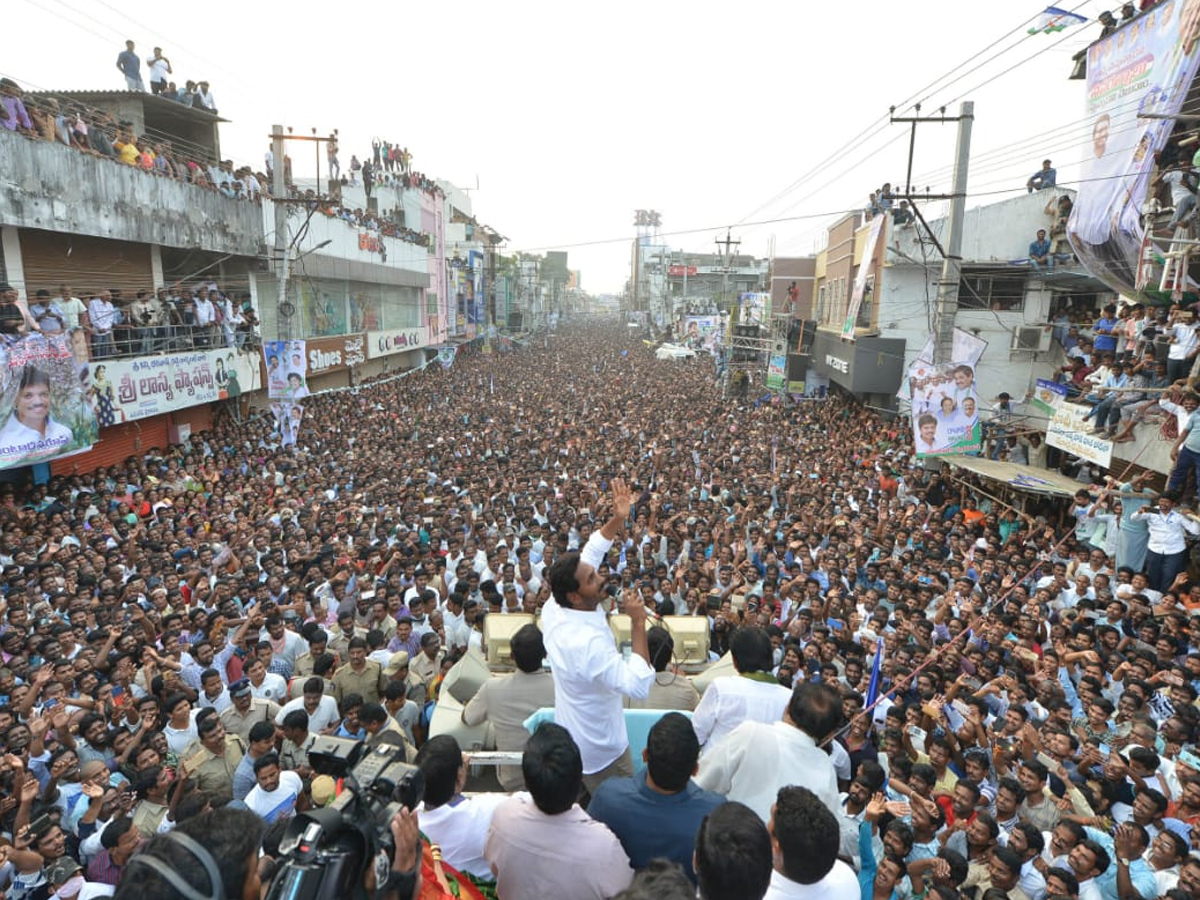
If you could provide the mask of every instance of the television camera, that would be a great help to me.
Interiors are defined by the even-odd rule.
[[[280,843],[280,867],[271,884],[266,900],[331,900],[335,898],[365,897],[365,878],[368,864],[375,867],[375,883],[381,885],[387,880],[394,849],[389,824],[401,807],[414,809],[423,797],[424,778],[420,770],[406,761],[404,747],[397,743],[382,743],[372,748],[361,741],[322,735],[313,743],[308,756],[315,774],[328,775],[341,782],[341,789],[329,806],[299,813],[291,820]]]

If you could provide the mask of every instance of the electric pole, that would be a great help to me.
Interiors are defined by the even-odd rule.
[[[936,354],[939,363],[952,361],[953,337],[962,264],[961,254],[971,136],[973,121],[973,101],[964,101],[960,107],[951,203],[947,224],[946,249],[938,292],[938,305],[935,318]]]
[[[735,241],[731,239],[731,230],[727,228],[727,233],[724,240],[714,239],[716,246],[725,248],[721,255],[722,261],[723,287],[723,297],[731,312],[734,307],[729,298],[729,277],[733,255],[730,250],[732,246],[734,254],[741,243],[740,239]]]
[[[277,280],[277,331],[279,338],[287,340],[292,338],[292,321],[294,311],[287,301],[288,269],[288,205],[285,201],[287,194],[285,168],[284,130],[282,125],[273,125],[271,138],[273,163],[271,188],[274,207],[275,231],[275,261]]]
[[[936,336],[935,363],[948,363],[952,361],[954,328],[961,275],[961,252],[971,135],[973,120],[973,101],[964,101],[960,106],[960,115],[955,118],[946,117],[944,106],[938,116],[921,117],[919,103],[916,107],[917,117],[890,117],[891,123],[911,123],[908,177],[904,193],[899,195],[909,201],[913,213],[943,257],[942,273],[938,283],[938,298],[935,310],[934,331]],[[911,183],[916,124],[932,122],[944,123],[956,120],[958,127],[952,192],[948,194],[915,194]],[[944,249],[930,228],[917,204],[917,200],[949,200],[951,204],[947,221],[946,244]]]

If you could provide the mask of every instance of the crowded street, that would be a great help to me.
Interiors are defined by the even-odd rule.
[[[1069,848],[1109,840],[1153,878],[1187,878],[1191,828],[1200,818],[1200,761],[1190,748],[1196,736],[1196,630],[1188,612],[1200,587],[1185,570],[1162,595],[1103,550],[1075,539],[1075,518],[1000,522],[988,499],[909,462],[901,427],[839,395],[806,402],[722,399],[711,359],[659,360],[628,328],[568,327],[516,353],[463,355],[453,364],[307,399],[308,424],[296,445],[281,450],[268,417],[226,418],[178,448],[155,448],[108,470],[55,479],[26,496],[4,493],[3,759],[14,883],[79,861],[96,882],[119,875],[137,842],[96,845],[97,822],[149,837],[218,807],[263,815],[265,829],[334,799],[333,782],[307,754],[321,735],[373,739],[390,729],[429,774],[419,818],[466,880],[514,897],[592,875],[569,851],[534,879],[510,828],[486,827],[511,789],[548,790],[529,759],[557,737],[584,758],[572,795],[617,834],[601,879],[580,896],[613,896],[650,862],[637,848],[650,839],[615,786],[679,768],[702,813],[676,809],[674,824],[729,807],[756,811],[760,829],[796,784],[826,808],[842,861],[824,877],[857,871],[864,898],[892,893],[887,879],[945,885],[955,877],[1000,878],[983,864],[994,848],[1013,848],[1031,882],[1086,880]],[[536,659],[513,637],[514,678],[554,677],[547,696],[561,723],[590,704],[599,721],[610,714],[600,686],[564,693],[572,669],[599,652],[624,669],[613,730],[539,725],[519,771],[488,793],[470,792],[478,846],[441,814],[471,750],[440,730],[435,710],[458,669],[486,656],[487,617],[542,621]],[[557,659],[597,603],[632,620],[632,657],[593,643]],[[707,617],[708,654],[685,671],[664,643],[673,617]],[[630,755],[621,705],[656,711],[643,774],[619,771]],[[684,837],[688,875],[698,819]],[[655,730],[682,727],[666,750]],[[258,866],[266,885],[278,852]],[[562,594],[564,564],[576,574]],[[537,675],[548,651],[552,676]]]

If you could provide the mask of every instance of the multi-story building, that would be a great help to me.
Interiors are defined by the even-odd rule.
[[[234,170],[220,165],[219,118],[209,112],[138,92],[78,92],[52,95],[62,108],[80,108],[91,122],[108,122],[123,135],[138,137],[139,148],[165,151],[180,163],[178,176],[147,171],[58,142],[0,129],[0,164],[5,176],[0,192],[0,279],[12,284],[27,307],[41,290],[85,299],[110,290],[126,321],[117,328],[116,354],[85,360],[101,428],[93,449],[39,467],[38,477],[111,464],[210,427],[220,403],[266,404],[265,375],[259,339],[293,338],[307,341],[307,388],[313,392],[352,385],[361,379],[425,365],[428,348],[467,336],[457,317],[465,293],[482,301],[483,254],[462,222],[464,194],[429,187],[379,186],[370,200],[349,186],[339,201],[308,202],[294,195],[286,205],[286,266],[271,252],[276,230],[276,202],[253,191],[227,189]],[[254,334],[239,334],[219,324],[205,331],[179,316],[162,330],[143,329],[128,307],[139,294],[176,296],[212,285],[258,315]],[[263,174],[236,178],[239,185],[269,187]],[[458,252],[471,262],[466,273],[446,264]],[[382,211],[378,220],[368,221],[357,213]]]
[[[670,300],[673,316],[728,311],[732,302],[741,294],[763,290],[769,274],[769,261],[742,254],[733,255],[727,260],[720,254],[667,251],[665,259],[665,291]]]
[[[815,339],[812,349],[812,368],[842,389],[858,394],[880,407],[905,409],[899,391],[907,367],[921,354],[932,334],[943,258],[938,248],[947,220],[935,217],[927,231],[919,222],[896,226],[888,216],[873,247],[868,247],[869,225],[857,212],[844,217],[829,227],[827,246],[817,256],[815,267]],[[1029,247],[1039,229],[1051,230],[1053,206],[1061,196],[1074,196],[1070,190],[1047,190],[968,210],[963,228],[962,271],[954,314],[955,326],[987,342],[976,373],[980,396],[987,403],[1003,391],[1018,399],[1031,393],[1038,378],[1048,378],[1062,361],[1062,352],[1052,339],[1052,322],[1068,312],[1093,321],[1114,294],[1069,257],[1051,271],[1038,271],[1029,262]],[[862,266],[867,266],[862,300],[852,327],[853,338],[846,337],[852,291]]]

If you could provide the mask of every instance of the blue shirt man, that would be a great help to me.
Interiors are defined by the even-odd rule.
[[[1099,352],[1115,352],[1117,348],[1117,338],[1114,333],[1120,324],[1115,315],[1115,306],[1109,305],[1104,308],[1102,317],[1097,321],[1093,329],[1094,341],[1094,349]]]
[[[696,878],[692,863],[697,832],[706,815],[726,800],[720,794],[702,789],[690,779],[697,770],[699,743],[689,719],[678,712],[668,712],[651,728],[643,757],[647,768],[630,778],[610,778],[598,787],[587,809],[591,816],[609,827],[620,841],[634,869],[642,868],[653,858],[665,858],[679,863],[692,880]]]
[[[1031,193],[1036,190],[1041,190],[1054,187],[1056,184],[1056,170],[1052,168],[1050,160],[1044,160],[1041,169],[1033,174],[1027,183],[1027,191]]]
[[[1047,265],[1052,267],[1053,263],[1050,255],[1051,247],[1050,243],[1047,239],[1045,230],[1039,229],[1036,236],[1036,240],[1029,245],[1029,257],[1034,268],[1036,269],[1041,265]]]

